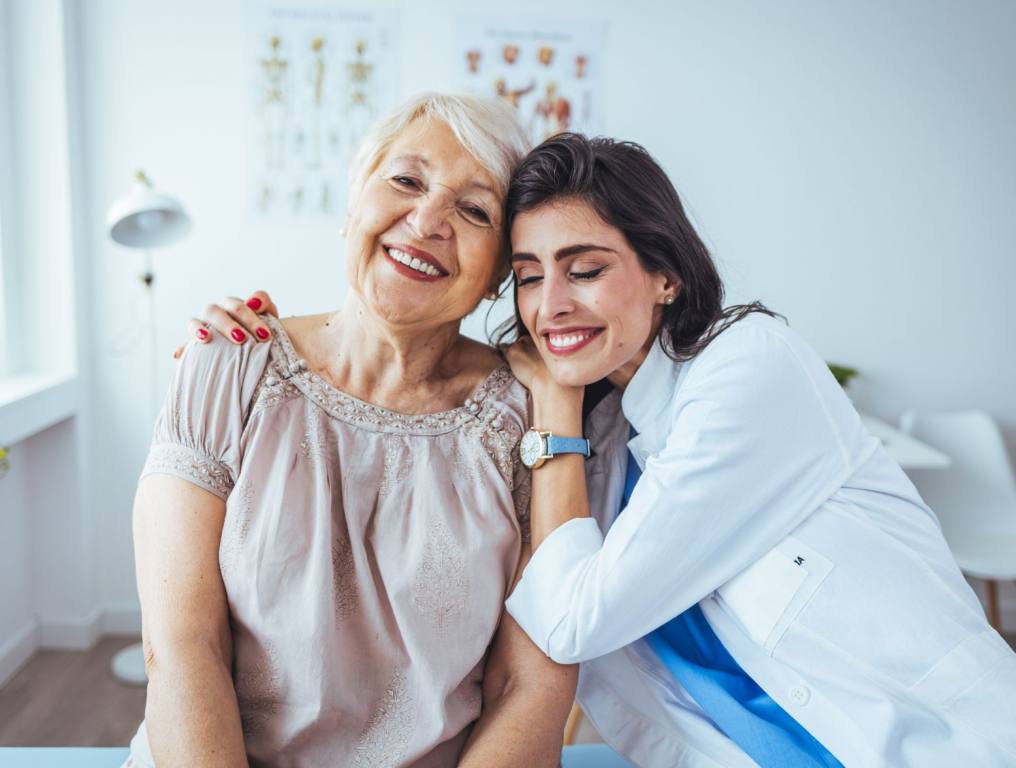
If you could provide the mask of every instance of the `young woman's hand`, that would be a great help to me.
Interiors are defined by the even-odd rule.
[[[236,344],[243,344],[250,338],[256,341],[268,341],[272,335],[259,316],[266,313],[278,317],[278,311],[268,293],[263,291],[256,291],[245,301],[235,297],[228,297],[219,304],[211,304],[206,307],[200,319],[194,317],[189,321],[188,330],[200,343],[207,343],[212,338],[211,334],[216,331]],[[173,358],[179,358],[185,348],[181,346],[174,351]]]
[[[554,380],[531,338],[526,336],[502,350],[507,361],[517,379],[531,392],[532,416],[541,429],[546,429],[561,435],[578,436],[582,434],[582,404],[584,396],[584,387],[560,383]]]
[[[501,349],[516,378],[528,389],[532,392],[534,385],[545,384],[551,381],[549,371],[541,358],[531,337],[523,336],[510,345]]]

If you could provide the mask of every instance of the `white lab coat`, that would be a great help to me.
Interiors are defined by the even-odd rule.
[[[596,455],[586,464],[593,518],[572,520],[554,531],[536,551],[506,608],[541,649],[561,663],[581,662],[578,700],[603,739],[638,765],[656,768],[755,765],[711,723],[640,638],[697,602],[717,636],[747,674],[847,767],[996,768],[1016,766],[1016,656],[986,621],[980,605],[952,559],[935,518],[902,471],[868,432],[821,359],[779,320],[754,314],[730,327],[689,363],[676,364],[656,345],[621,397],[615,392],[597,406],[586,425]],[[629,445],[644,473],[620,516],[629,421],[639,434]]]

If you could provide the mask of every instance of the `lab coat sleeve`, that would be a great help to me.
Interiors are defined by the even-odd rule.
[[[508,611],[544,652],[558,663],[573,663],[604,655],[640,638],[697,603],[762,556],[828,499],[850,475],[848,458],[814,380],[817,375],[827,375],[814,353],[807,359],[782,336],[757,329],[736,330],[736,326],[724,332],[696,359],[669,411],[670,427],[663,449],[649,456],[629,503],[604,536],[592,518],[573,519],[552,532],[537,549],[507,603]]]

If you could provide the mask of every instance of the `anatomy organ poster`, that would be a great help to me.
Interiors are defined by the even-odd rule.
[[[605,25],[596,22],[485,21],[463,18],[458,25],[456,60],[459,86],[474,92],[497,95],[515,108],[524,127],[534,143],[564,130],[596,135],[603,132],[602,98],[601,94],[604,51]]]

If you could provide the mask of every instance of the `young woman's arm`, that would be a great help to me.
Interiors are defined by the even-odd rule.
[[[588,505],[573,456],[556,457],[533,472],[532,522],[535,553],[506,608],[541,649],[560,663],[583,661],[614,651],[664,624],[737,575],[781,541],[844,484],[852,471],[817,386],[834,386],[818,357],[769,332],[736,326],[724,332],[700,357],[675,396],[671,365],[661,366],[658,383],[625,391],[625,413],[642,414],[632,425],[655,440],[631,499],[606,533],[588,515]],[[534,384],[533,394],[540,408],[540,387]],[[554,419],[556,408],[541,417]],[[534,426],[546,429],[534,414]]]
[[[555,768],[559,765],[565,723],[574,699],[578,670],[577,666],[562,666],[551,661],[526,635],[512,617],[504,612],[495,636],[484,672],[482,713],[474,726],[459,763],[459,768],[514,768],[518,766]],[[519,576],[529,557],[527,548],[519,568]]]
[[[578,454],[561,454],[532,471],[530,512],[531,552],[537,551],[545,539],[557,528],[573,519],[590,517],[583,456]],[[563,437],[581,437],[583,433],[582,412],[584,388],[558,384],[550,376],[531,340],[524,337],[504,351],[514,375],[530,390],[533,428]]]
[[[231,675],[231,643],[226,596],[219,569],[218,551],[226,504],[218,497],[177,477],[153,473],[140,481],[134,508],[134,533],[138,588],[142,607],[144,644],[148,682],[146,705],[146,727],[152,755],[160,768],[176,766],[228,768],[247,765],[239,712]]]
[[[560,454],[533,471],[530,520],[532,550],[536,551],[554,530],[573,519],[590,516],[583,454]],[[533,427],[563,437],[581,437],[583,433],[582,414],[583,388],[561,386],[548,379],[537,379],[531,382]]]

